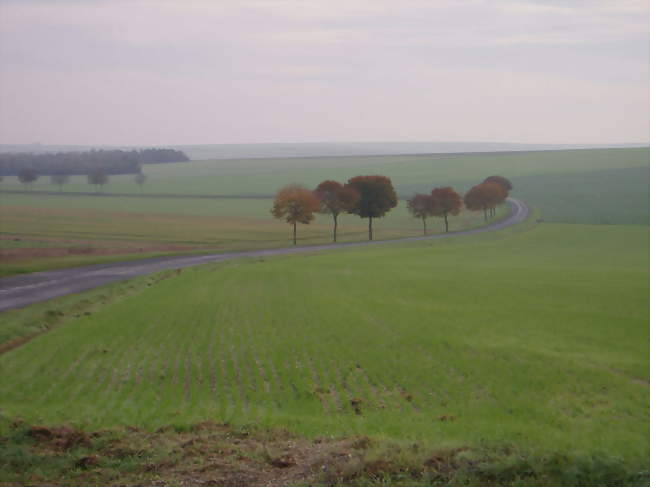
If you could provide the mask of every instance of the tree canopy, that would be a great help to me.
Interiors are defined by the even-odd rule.
[[[462,200],[460,195],[450,187],[440,187],[438,188],[434,188],[431,193],[432,203],[434,210],[434,216],[443,216],[445,224],[445,232],[449,232],[448,215],[457,215],[462,208]]]
[[[319,213],[332,215],[334,224],[333,231],[333,241],[337,242],[338,217],[340,213],[347,211],[354,207],[359,198],[359,194],[355,189],[348,185],[343,185],[337,181],[327,180],[320,183],[314,191],[320,202],[320,206]]]
[[[147,179],[147,175],[141,172],[135,175],[134,180],[138,186],[139,186],[141,191],[143,186]]]
[[[379,175],[370,175],[366,176],[357,176],[350,179],[347,185],[357,191],[359,195],[359,199],[347,212],[369,219],[369,240],[373,240],[373,235],[372,222],[373,218],[378,218],[382,217],[393,208],[397,206],[397,196],[393,187],[392,182],[388,177]]]
[[[19,170],[17,174],[18,178],[20,182],[26,185],[30,185],[37,180],[39,176],[36,170],[30,167],[26,167]]]
[[[108,183],[109,177],[106,171],[102,167],[98,167],[91,170],[87,175],[87,180],[89,184],[94,185],[98,189]]]
[[[82,175],[97,167],[103,167],[107,174],[129,174],[138,173],[142,164],[185,162],[190,160],[183,152],[171,149],[160,149],[153,148],[138,150],[98,150],[36,154],[30,153],[0,153],[0,175],[18,175],[19,171],[27,167],[35,169],[39,174],[48,175],[55,174]]]
[[[465,194],[464,201],[466,207],[472,211],[484,211],[484,218],[487,222],[488,214],[488,210],[496,207],[496,205],[501,204],[507,198],[507,191],[499,184],[492,182],[484,182],[473,187]]]
[[[423,225],[423,232],[426,236],[427,231],[426,222],[427,217],[434,215],[436,210],[434,204],[434,200],[430,194],[426,194],[416,193],[411,199],[407,200],[407,206],[408,210],[414,217],[422,219]]]
[[[69,176],[66,174],[51,174],[50,179],[51,183],[59,186],[59,191],[61,191],[64,184],[66,184],[69,180]]]
[[[280,189],[275,196],[273,207],[271,211],[274,217],[280,219],[284,218],[286,222],[293,226],[293,242],[295,246],[297,242],[297,223],[308,224],[314,219],[314,213],[320,210],[320,201],[313,192],[302,186],[297,184],[291,184]]]
[[[492,175],[494,176],[490,176],[484,180],[484,183],[493,183],[498,185],[502,187],[507,193],[511,191],[513,187],[512,183],[506,178],[502,176],[496,175]]]

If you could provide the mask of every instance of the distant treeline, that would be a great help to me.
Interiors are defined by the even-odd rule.
[[[107,174],[128,174],[139,173],[143,164],[183,162],[189,161],[188,157],[181,151],[170,149],[144,149],[127,151],[121,150],[95,150],[84,152],[67,152],[36,154],[30,153],[0,153],[0,176],[18,175],[21,170],[28,168],[33,170],[40,175],[53,175],[57,174],[74,175],[84,175],[100,168]]]

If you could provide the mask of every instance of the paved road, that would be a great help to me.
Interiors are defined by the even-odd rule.
[[[384,241],[359,242],[250,251],[204,255],[162,257],[118,263],[103,264],[21,275],[0,279],[0,312],[21,307],[54,298],[91,289],[103,285],[164,270],[193,266],[209,262],[218,262],[243,257],[253,257],[289,254],[371,245],[423,240],[432,240],[461,235],[467,235],[497,230],[523,221],[529,216],[529,208],[522,202],[513,198],[508,198],[507,202],[511,209],[511,213],[507,218],[489,225],[471,230],[453,232],[438,235],[415,237]]]

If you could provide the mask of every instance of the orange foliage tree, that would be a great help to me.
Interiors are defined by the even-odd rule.
[[[359,199],[359,195],[357,191],[351,187],[332,180],[327,180],[320,183],[315,190],[314,193],[318,198],[320,202],[320,206],[319,213],[326,214],[331,214],[333,218],[333,241],[337,242],[338,215],[342,212],[347,211],[355,206]]]
[[[347,211],[360,217],[369,219],[368,232],[369,240],[373,240],[373,230],[372,226],[373,218],[378,218],[382,217],[391,209],[397,206],[397,196],[393,187],[391,180],[387,177],[379,175],[370,175],[366,176],[357,176],[348,180],[347,186],[353,188],[360,195],[355,204]]]
[[[506,178],[498,175],[494,175],[489,177],[484,180],[485,183],[493,183],[498,185],[502,187],[507,193],[513,189],[512,183]]]
[[[426,220],[428,216],[434,215],[436,210],[432,196],[429,194],[416,193],[411,199],[407,200],[407,204],[408,210],[414,217],[422,219],[423,227],[423,234],[426,235],[427,231]]]
[[[439,188],[434,188],[431,193],[433,212],[434,216],[441,216],[444,218],[445,226],[445,232],[449,232],[448,215],[457,215],[462,208],[462,200],[460,195],[450,187],[441,187]]]
[[[476,211],[484,211],[484,220],[487,221],[488,217],[488,210],[493,210],[497,205],[502,203],[507,198],[507,192],[501,185],[491,182],[484,182],[471,188],[466,194],[464,198],[465,205],[469,210]]]
[[[313,192],[302,186],[297,184],[291,184],[280,189],[276,194],[271,212],[274,217],[279,219],[283,218],[293,226],[293,242],[295,246],[297,242],[297,223],[309,224],[314,218],[314,212],[318,211],[320,207],[320,201]]]

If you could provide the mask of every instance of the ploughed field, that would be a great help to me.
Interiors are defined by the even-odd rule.
[[[44,317],[55,316],[62,322],[49,332],[0,356],[0,414],[10,418],[21,417],[32,423],[72,423],[90,428],[126,425],[154,428],[165,425],[187,425],[205,420],[286,428],[302,436],[369,434],[373,436],[420,440],[440,447],[510,445],[523,451],[602,455],[636,461],[650,458],[650,359],[648,355],[648,228],[640,226],[593,226],[544,223],[526,231],[509,230],[478,236],[287,257],[235,261],[168,273],[160,278],[142,278],[127,285],[135,290],[113,301],[95,291],[93,314],[75,313],[69,298],[39,305]],[[3,314],[8,327],[36,317],[33,308]]]

